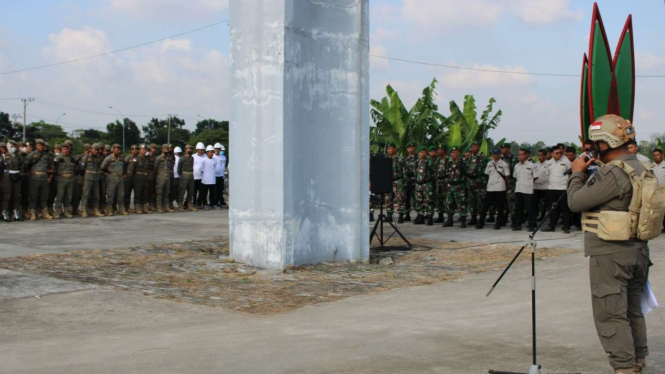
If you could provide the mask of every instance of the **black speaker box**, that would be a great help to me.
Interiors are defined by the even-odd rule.
[[[392,168],[392,160],[390,157],[379,154],[371,156],[370,161],[370,182],[371,186],[370,191],[374,194],[392,193],[392,177],[393,173]]]

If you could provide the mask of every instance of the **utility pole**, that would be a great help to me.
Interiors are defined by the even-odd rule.
[[[22,101],[24,105],[23,124],[23,142],[27,141],[26,140],[26,128],[27,122],[26,124],[27,114],[27,106],[36,99],[32,98],[22,98],[21,101]]]
[[[111,106],[108,106],[110,109],[118,111],[118,113],[120,113],[122,120],[122,146],[123,154],[125,151],[125,117],[123,113],[118,109]]]
[[[172,118],[175,116],[177,116],[177,114],[168,114],[169,118],[168,124],[168,128],[167,143],[170,144],[170,140],[171,124]]]
[[[64,113],[58,117],[55,124],[57,126],[59,121],[61,118],[62,117],[66,115],[68,113]]]

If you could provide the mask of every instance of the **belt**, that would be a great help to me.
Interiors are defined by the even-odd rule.
[[[3,172],[7,173],[12,174],[19,174],[21,173],[17,170],[6,170]]]
[[[118,176],[122,177],[123,175],[123,173],[120,173],[117,172],[113,173],[109,173],[109,175]]]
[[[31,171],[31,174],[36,175],[46,175],[47,173],[45,172]]]
[[[72,174],[61,174],[59,175],[58,176],[58,177],[65,178],[69,178],[75,176]]]
[[[97,174],[100,172],[96,171],[85,170],[85,173],[88,174]]]
[[[170,175],[174,173],[171,171],[158,171],[158,175],[165,175],[163,174]]]
[[[181,173],[181,174],[186,175],[193,175],[193,172],[190,172],[184,171],[182,172]]]
[[[151,175],[151,173],[147,172],[135,172],[135,174],[147,176]]]

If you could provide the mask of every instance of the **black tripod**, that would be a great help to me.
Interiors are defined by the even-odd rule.
[[[388,221],[385,215],[383,210],[384,206],[384,194],[380,194],[380,200],[379,204],[380,208],[380,212],[375,224],[370,235],[370,244],[375,235],[379,241],[380,245],[379,249],[383,249],[385,245],[393,236],[396,232],[400,236],[403,241],[408,245],[409,249],[413,249],[411,244],[391,221]],[[388,238],[384,239],[384,232],[383,225],[385,221],[395,230]],[[379,234],[377,234],[377,228],[379,228]]]
[[[549,217],[554,209],[556,209],[560,201],[567,194],[562,194],[556,202],[552,206],[543,219],[536,228],[529,236],[528,240],[520,249],[490,289],[486,296],[489,297],[498,284],[527,246],[531,246],[531,260],[532,282],[532,340],[533,362],[527,374],[540,374],[540,366],[537,362],[536,315],[536,285],[535,262],[535,252],[537,244],[534,238],[537,233]],[[489,373],[496,374],[522,374],[512,372],[489,370]]]

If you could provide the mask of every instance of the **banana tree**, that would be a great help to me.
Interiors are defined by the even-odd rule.
[[[457,146],[463,149],[468,147],[473,143],[478,141],[481,145],[481,152],[487,154],[489,150],[488,135],[489,131],[496,128],[500,122],[502,114],[502,110],[492,114],[494,104],[496,100],[491,98],[486,108],[480,116],[480,122],[477,118],[477,113],[475,99],[472,95],[466,95],[464,101],[463,109],[460,109],[455,101],[450,101],[450,110],[451,114],[448,119],[451,123],[450,128],[450,135],[447,142],[448,147]],[[506,140],[503,139],[495,144],[500,145]]]

